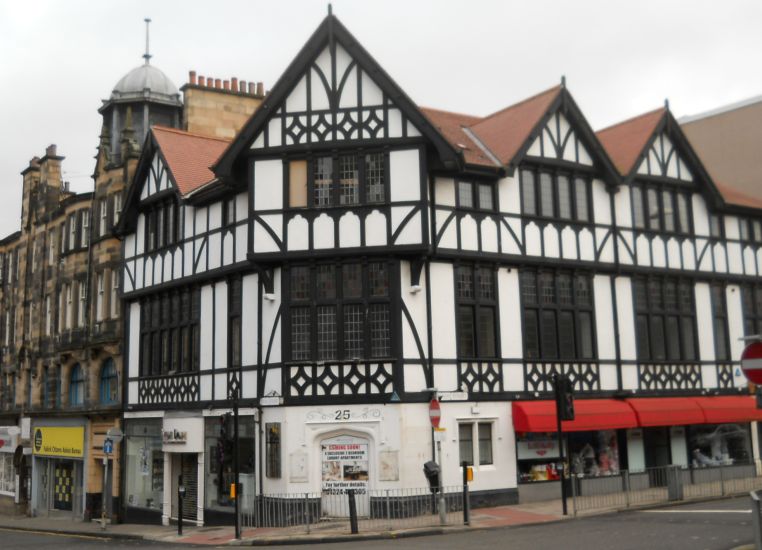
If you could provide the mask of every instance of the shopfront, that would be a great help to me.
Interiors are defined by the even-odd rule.
[[[124,502],[125,518],[127,522],[161,523],[164,475],[164,456],[162,450],[162,418],[140,418],[125,420],[125,437],[124,441],[125,455],[124,478]]]
[[[75,425],[34,425],[32,429],[33,477],[33,491],[32,510],[33,515],[61,515],[82,518],[84,509],[85,451],[85,424]]]
[[[16,451],[18,444],[18,440],[19,428],[15,426],[3,427],[0,427],[0,513],[13,513],[18,487],[17,469],[15,463],[18,455]]]

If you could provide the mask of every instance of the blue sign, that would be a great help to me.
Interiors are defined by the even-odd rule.
[[[113,451],[113,442],[111,439],[105,438],[103,446],[103,450],[105,454],[111,454]]]

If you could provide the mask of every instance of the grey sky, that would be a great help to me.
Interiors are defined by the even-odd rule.
[[[676,116],[692,114],[762,93],[762,25],[762,1],[645,0],[631,1],[591,0],[463,1],[335,0],[334,12],[417,104],[483,116],[556,84],[564,73],[570,90],[595,130],[662,105],[666,96]],[[144,17],[152,17],[151,60],[179,86],[186,82],[189,69],[220,78],[236,77],[272,85],[326,13],[326,1],[248,1],[210,0],[112,2],[0,0],[0,237],[19,229],[21,170],[50,143],[56,143],[64,161],[65,177],[78,192],[92,189],[93,158],[101,123],[97,110],[119,78],[143,61]]]

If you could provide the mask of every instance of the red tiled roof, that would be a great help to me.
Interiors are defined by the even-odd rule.
[[[721,182],[715,181],[716,186],[723,196],[726,202],[734,205],[762,209],[762,199],[758,197],[749,195],[727,184]]]
[[[471,128],[474,133],[504,165],[511,162],[532,131],[561,91],[561,86],[554,87],[490,115],[485,117]]]
[[[191,133],[176,129],[158,126],[153,126],[151,130],[165,159],[177,185],[180,194],[184,196],[212,181],[215,177],[210,168],[228,146],[230,140],[210,137]]]
[[[629,175],[635,163],[665,112],[664,107],[624,121],[596,132],[598,138],[619,171],[623,175]]]
[[[495,162],[482,149],[463,129],[468,129],[489,152],[503,165],[509,164],[513,159],[532,131],[560,92],[561,85],[552,88],[485,117],[480,117],[428,108],[420,108],[422,112],[456,150],[462,151],[466,162],[470,164],[495,166]]]

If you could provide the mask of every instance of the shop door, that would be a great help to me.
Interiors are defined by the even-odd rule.
[[[671,460],[669,430],[670,429],[662,426],[657,428],[644,428],[644,442],[647,468],[659,468],[669,465]]]
[[[72,461],[56,461],[54,466],[53,485],[53,509],[67,511],[73,511],[74,486],[75,486],[74,477],[74,467]]]
[[[194,521],[197,521],[197,498],[198,490],[197,486],[198,454],[179,453],[172,456],[172,517],[177,519],[177,492],[178,488],[177,483],[181,481],[186,490],[185,495],[182,501],[183,509],[182,518]]]
[[[323,515],[331,517],[349,517],[349,511],[347,491],[352,488],[356,496],[355,500],[358,516],[367,516],[369,512],[369,495],[368,491],[369,475],[369,439],[346,435],[342,435],[321,441],[322,509]]]

